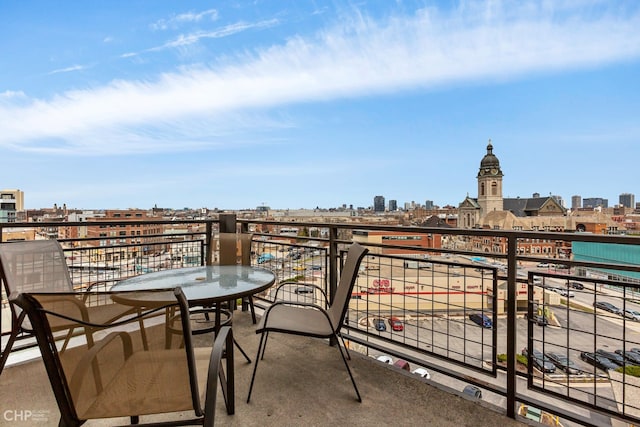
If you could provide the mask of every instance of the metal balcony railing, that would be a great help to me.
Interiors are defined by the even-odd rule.
[[[330,298],[336,287],[345,250],[353,240],[369,246],[370,251],[363,262],[349,306],[344,336],[350,348],[376,357],[383,356],[429,370],[432,379],[453,387],[468,385],[482,389],[490,402],[503,408],[509,417],[524,412],[554,414],[560,420],[598,426],[611,418],[640,423],[640,379],[636,377],[640,363],[640,238],[579,233],[531,232],[504,230],[456,229],[348,224],[224,219],[185,221],[101,221],[94,236],[84,232],[94,226],[90,223],[46,223],[0,224],[0,229],[35,227],[48,237],[55,236],[63,244],[76,288],[106,289],[118,280],[147,272],[217,262],[217,232],[251,232],[253,236],[251,263],[274,270],[279,282],[289,280],[300,282],[285,291],[285,297],[315,302],[320,297],[303,286],[305,281],[323,287]],[[620,371],[602,369],[593,363],[590,354],[612,357],[619,353],[626,358]],[[274,301],[270,290],[256,297],[256,305],[264,307]],[[3,334],[7,333],[6,299],[3,295]],[[417,236],[428,236],[429,245],[418,244]],[[366,235],[396,236],[388,239],[370,238]],[[621,311],[605,311],[608,303]],[[638,349],[638,361],[633,361],[634,349]],[[143,234],[139,229],[160,231]],[[544,360],[549,356],[555,357],[555,363]]]

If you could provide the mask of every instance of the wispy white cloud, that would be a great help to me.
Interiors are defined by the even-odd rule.
[[[336,99],[479,81],[513,79],[529,74],[599,66],[640,58],[640,15],[638,11],[602,11],[595,15],[592,8],[585,12],[570,2],[506,2],[466,3],[451,13],[427,8],[409,16],[394,16],[384,20],[375,20],[363,14],[353,14],[334,27],[325,29],[312,37],[292,36],[289,42],[252,53],[245,52],[208,67],[189,68],[163,75],[154,80],[115,81],[105,86],[65,92],[49,100],[36,99],[25,105],[0,104],[0,146],[22,150],[85,154],[148,152],[197,149],[234,140],[226,136],[251,127],[249,118],[255,112],[294,103]],[[274,125],[261,120],[255,127]]]
[[[159,46],[152,47],[139,52],[128,52],[119,56],[122,58],[129,58],[138,56],[144,53],[161,51],[172,48],[182,48],[196,43],[203,39],[213,39],[227,37],[247,30],[268,28],[277,25],[279,21],[274,19],[252,23],[240,22],[224,26],[212,31],[199,31],[187,34],[182,34],[171,40]]]
[[[212,38],[220,38],[229,36],[251,29],[256,29],[272,27],[278,24],[279,20],[274,19],[251,23],[239,22],[234,24],[228,25],[213,31],[201,31],[185,35],[180,35],[174,40],[170,41],[159,47],[149,49],[149,51],[159,50],[169,48],[183,46],[195,43],[203,39]]]
[[[77,71],[83,70],[88,68],[88,66],[84,65],[74,65],[72,66],[59,69],[56,69],[46,74],[50,75]]]
[[[218,17],[218,13],[216,9],[211,9],[200,12],[189,12],[172,16],[172,17],[165,19],[161,19],[150,25],[153,30],[161,30],[174,29],[185,23],[198,22],[206,18],[212,21],[216,21]]]
[[[0,99],[8,99],[23,98],[27,97],[23,91],[15,91],[7,90],[3,92],[0,92]]]

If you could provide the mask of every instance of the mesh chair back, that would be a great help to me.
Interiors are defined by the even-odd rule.
[[[253,235],[244,233],[239,235],[240,244],[241,252],[241,264],[247,266],[251,266],[251,247]]]
[[[55,240],[41,240],[37,241],[12,242],[0,244],[0,265],[7,296],[14,292],[73,292],[73,287],[67,266],[63,250],[59,242]],[[19,316],[21,308],[11,305],[15,318]],[[30,329],[28,322],[22,324],[23,329]]]
[[[31,319],[47,371],[65,424],[72,425],[80,420],[162,413],[194,409],[198,416],[202,414],[188,314],[188,307],[180,289],[175,290],[120,292],[106,293],[111,304],[130,309],[130,315],[108,323],[100,324],[91,323],[70,311],[69,307],[82,300],[82,296],[77,293],[50,294],[38,293],[19,294],[14,302],[23,308]],[[81,343],[62,352],[57,351],[55,333],[50,326],[52,320],[61,317],[76,327],[92,330],[94,345],[87,345],[84,335],[75,338]]]
[[[219,265],[236,265],[238,260],[238,254],[237,233],[219,233]]]
[[[236,265],[239,257],[242,265],[251,265],[251,244],[253,235],[244,233],[240,234],[232,233],[220,233],[219,238],[219,265]],[[238,255],[240,249],[240,258]]]
[[[328,312],[336,332],[340,329],[345,316],[349,301],[357,276],[360,265],[364,257],[369,250],[357,243],[353,243],[349,249],[343,266],[341,272],[339,281],[334,298]]]

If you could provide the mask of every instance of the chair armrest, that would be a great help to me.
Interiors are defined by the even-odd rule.
[[[123,349],[124,360],[126,361],[133,353],[131,336],[126,332],[122,331],[120,332],[111,332],[87,351],[77,364],[77,367],[71,378],[70,385],[70,390],[77,390],[90,367],[94,368],[98,364],[93,364],[97,356],[103,349],[117,338],[121,338]],[[101,384],[101,381],[97,381],[97,384]],[[101,392],[101,390],[97,390],[97,394]]]
[[[322,295],[323,295],[325,303],[325,308],[329,307],[328,306],[328,298],[324,290],[320,287],[314,284],[306,282],[288,281],[284,281],[279,284],[276,289],[276,292],[274,296],[274,300],[277,300],[277,296],[280,289],[281,288],[286,285],[290,285],[305,286],[312,287],[319,290]]]
[[[334,331],[336,330],[336,325],[333,325],[331,319],[327,310],[317,304],[301,302],[289,301],[277,301],[272,304],[264,311],[263,316],[264,322],[263,324],[265,328],[268,322],[268,317],[271,311],[275,306],[282,305],[294,306],[305,307],[311,308],[320,311],[324,315]],[[257,330],[256,333],[260,333]]]
[[[215,414],[218,377],[220,379],[228,415],[232,415],[235,411],[235,390],[233,349],[234,347],[232,330],[230,326],[223,326],[219,331],[214,342],[210,358],[206,385],[204,420],[202,425],[213,427]],[[226,379],[221,367],[222,357],[226,357]]]
[[[82,322],[86,323],[90,323],[88,311],[84,301],[67,295],[56,297],[52,293],[52,297],[46,299],[46,301],[41,301],[40,303],[44,312],[51,315],[56,317],[61,318],[72,321],[81,320],[76,317],[74,317],[69,313],[62,314],[57,312],[48,310],[47,307],[50,303],[63,302],[70,303],[77,307],[79,314],[80,312]]]

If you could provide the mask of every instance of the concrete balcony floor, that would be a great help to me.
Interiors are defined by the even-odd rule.
[[[337,349],[329,346],[324,341],[280,334],[271,334],[265,357],[259,364],[251,402],[247,405],[246,400],[253,364],[248,364],[236,348],[236,414],[227,416],[222,397],[219,391],[216,413],[216,424],[241,426],[328,425],[378,426],[383,425],[484,426],[507,426],[525,425],[478,403],[448,392],[414,375],[353,352],[350,364],[363,399],[362,403],[357,402],[353,388]],[[19,411],[30,411],[38,416],[23,424],[58,425],[59,412],[41,360],[37,359],[28,362],[9,364],[0,376],[0,424],[13,424],[6,421]],[[236,339],[253,361],[259,340],[247,312],[235,315],[233,328]],[[190,417],[192,413],[140,417],[140,422],[165,421]],[[128,418],[88,421],[86,426],[102,426],[128,423]]]

